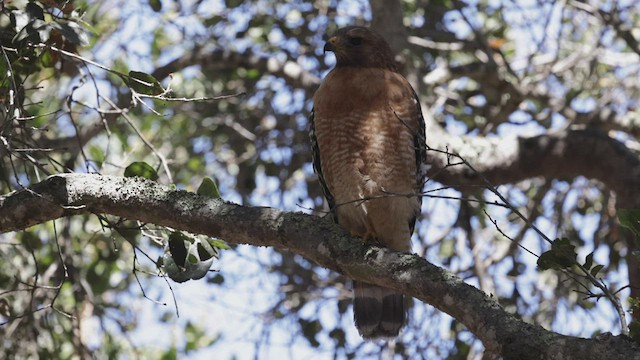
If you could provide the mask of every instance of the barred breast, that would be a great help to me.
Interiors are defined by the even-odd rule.
[[[326,78],[314,98],[314,109],[315,135],[317,139],[323,176],[327,187],[333,196],[339,223],[354,235],[372,237],[386,246],[403,251],[409,250],[410,231],[408,221],[414,217],[419,205],[415,199],[405,196],[416,192],[416,164],[411,125],[405,122],[411,120],[411,105],[405,108],[394,106],[394,97],[402,96],[389,78],[393,73],[380,69],[360,69],[354,78],[353,70],[341,73],[340,69],[335,69]],[[368,85],[362,89],[361,83]],[[327,97],[325,91],[332,95]]]

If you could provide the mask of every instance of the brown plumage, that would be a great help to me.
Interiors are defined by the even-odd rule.
[[[399,251],[410,251],[410,239],[421,204],[421,196],[405,196],[420,193],[424,182],[425,138],[424,122],[417,97],[407,80],[397,72],[393,54],[387,42],[378,34],[364,27],[347,27],[336,32],[327,42],[324,49],[336,53],[337,65],[325,78],[314,96],[314,109],[310,117],[314,165],[335,220],[352,234]],[[354,281],[354,319],[360,334],[365,338],[396,337],[406,320],[405,302],[402,295],[390,289]]]

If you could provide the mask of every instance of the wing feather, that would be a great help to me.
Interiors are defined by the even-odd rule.
[[[422,203],[422,194],[425,183],[428,168],[427,163],[427,152],[425,126],[425,122],[419,98],[413,87],[411,89],[413,100],[417,109],[415,114],[416,118],[414,123],[417,125],[417,129],[412,129],[415,152],[416,168],[416,186],[417,192],[418,208],[421,209]],[[410,220],[409,225],[412,233],[413,232],[417,218],[420,214],[420,210]]]
[[[315,112],[313,108],[309,117],[310,129],[309,133],[311,145],[313,164],[314,171],[317,175],[322,188],[323,193],[328,203],[329,209],[335,222],[338,223],[337,214],[335,210],[335,203],[333,194],[331,193],[325,180],[323,175],[321,162],[320,157],[320,151],[319,146],[315,132]]]

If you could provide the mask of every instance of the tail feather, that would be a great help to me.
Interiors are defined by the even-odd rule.
[[[393,290],[360,282],[354,282],[354,319],[357,328],[362,337],[366,339],[387,338],[396,337],[404,324],[406,319],[406,314],[404,300],[404,296],[397,293]]]

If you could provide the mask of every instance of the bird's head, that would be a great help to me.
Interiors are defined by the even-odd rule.
[[[337,67],[360,67],[383,68],[396,71],[396,63],[392,51],[386,40],[379,34],[365,27],[351,26],[339,30],[330,36],[324,47],[324,51],[331,51],[335,53]]]

